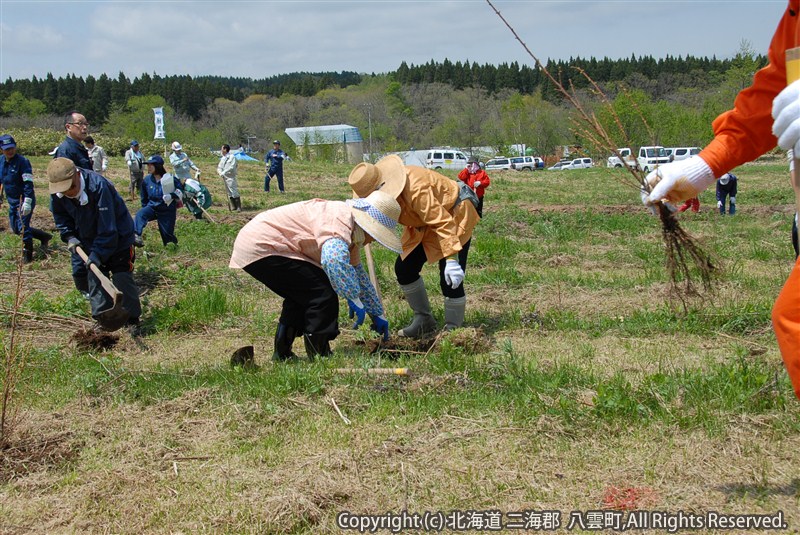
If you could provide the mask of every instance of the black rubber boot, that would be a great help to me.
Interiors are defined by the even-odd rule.
[[[27,240],[23,242],[23,264],[30,264],[33,260],[33,244],[32,240]]]
[[[324,357],[332,354],[330,343],[331,338],[325,334],[311,334],[305,333],[303,336],[306,353],[310,360],[314,360],[315,356],[320,356]]]
[[[41,242],[41,249],[46,252],[47,251],[48,245],[53,236],[49,233],[39,229],[31,228],[32,236]]]
[[[294,340],[297,336],[298,332],[296,328],[279,323],[276,330],[274,345],[274,352],[272,357],[273,361],[279,362],[297,358],[297,357],[292,351],[292,345]]]
[[[242,210],[241,203],[241,199],[240,197],[236,197],[235,199],[234,197],[234,210],[238,212],[241,212]]]

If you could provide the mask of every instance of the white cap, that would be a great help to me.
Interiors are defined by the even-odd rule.
[[[172,143],[172,148],[174,151],[178,151],[182,150],[182,145],[178,142],[176,141]]]

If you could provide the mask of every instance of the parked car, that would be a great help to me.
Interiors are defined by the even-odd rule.
[[[593,162],[591,158],[576,158],[564,164],[561,168],[565,170],[570,169],[578,169],[589,168],[593,167]]]
[[[665,150],[670,161],[678,161],[686,159],[694,155],[697,155],[702,150],[698,147],[674,147],[670,148],[666,148]]]
[[[618,148],[617,151],[622,158],[622,159],[615,154],[607,158],[607,168],[619,168],[623,167],[623,164],[632,167],[636,168],[636,160],[630,148]]]
[[[532,171],[544,168],[544,162],[540,157],[524,156],[514,157],[510,158],[512,165],[512,167],[519,171]]]
[[[487,171],[497,171],[510,170],[514,168],[512,163],[511,158],[503,157],[496,157],[486,162],[484,169]]]
[[[432,149],[428,151],[425,164],[428,169],[445,169],[462,170],[466,165],[467,161],[467,157],[463,152],[453,149]]]
[[[558,162],[552,166],[547,169],[550,170],[559,170],[563,169],[564,166],[569,164],[573,161],[569,160],[563,160]]]
[[[637,159],[638,167],[646,173],[648,173],[660,165],[662,165],[670,162],[670,159],[663,146],[646,146],[640,148]]]

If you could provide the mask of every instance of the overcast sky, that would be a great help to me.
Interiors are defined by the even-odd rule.
[[[395,70],[404,59],[410,65],[446,59],[495,64],[514,61],[532,65],[532,61],[484,0],[320,1],[289,0],[199,1],[0,0],[0,80],[45,76],[49,71],[57,77],[72,73],[80,76],[124,73],[131,79],[143,73],[236,76],[263,78],[292,72],[347,71],[382,73]],[[682,1],[494,0],[495,4],[538,58],[611,57],[684,55],[732,57],[744,39],[758,52],[765,53],[775,28],[787,5],[787,0],[694,0]]]

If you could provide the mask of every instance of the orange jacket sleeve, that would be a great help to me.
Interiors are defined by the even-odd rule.
[[[772,316],[773,327],[783,360],[796,395],[800,400],[800,258],[798,258],[790,275],[786,282],[773,307]]]
[[[733,109],[720,115],[712,124],[715,137],[700,155],[708,164],[717,178],[737,166],[757,158],[776,146],[777,141],[772,132],[772,102],[779,92],[786,87],[785,50],[797,46],[800,14],[800,0],[790,0],[771,42],[768,53],[769,64],[757,72],[751,86],[738,94]]]

